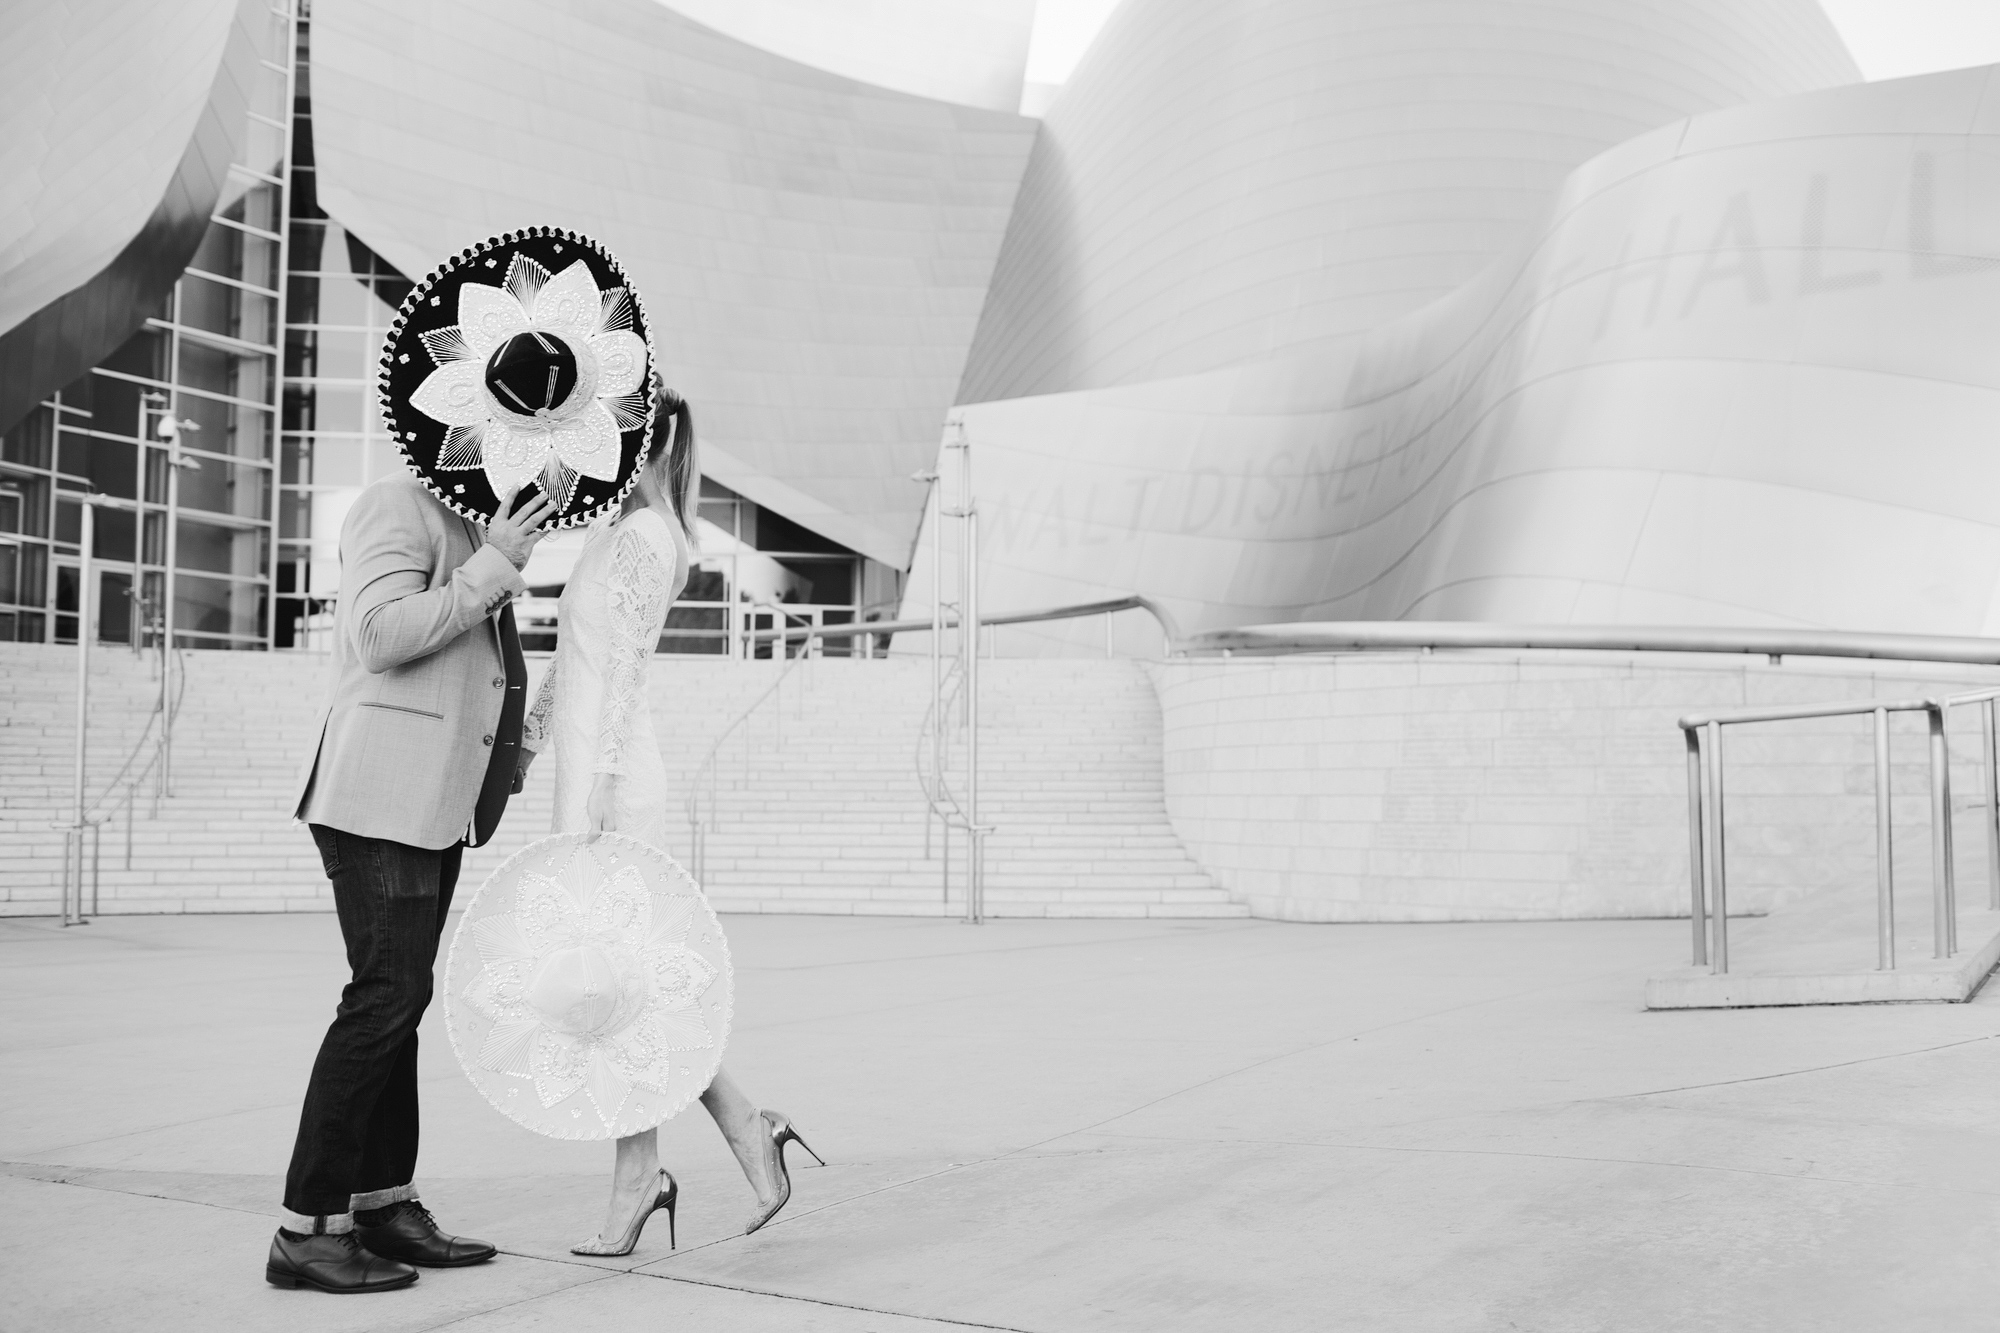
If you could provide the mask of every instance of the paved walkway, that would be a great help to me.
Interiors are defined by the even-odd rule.
[[[656,1225],[629,1260],[587,1262],[565,1248],[596,1225],[611,1150],[533,1137],[486,1108],[427,1031],[423,1194],[451,1228],[497,1240],[505,1253],[481,1269],[426,1273],[415,1289],[354,1300],[268,1288],[260,1271],[306,1069],[340,983],[337,926],[327,916],[106,919],[65,933],[46,920],[0,924],[0,1329],[566,1330],[677,1327],[759,1330],[1367,1330],[1371,1331],[1983,1328],[2000,1294],[2000,997],[1962,1005],[1647,1014],[1639,1008],[1644,976],[1679,959],[1686,927],[1670,922],[1328,927],[1259,923],[1008,922],[977,929],[937,921],[739,916],[728,922],[741,973],[730,1066],[751,1094],[788,1111],[832,1165],[800,1171],[793,1204],[758,1236],[737,1235],[752,1196],[699,1112],[668,1126],[663,1150],[684,1183],[679,1252]]]

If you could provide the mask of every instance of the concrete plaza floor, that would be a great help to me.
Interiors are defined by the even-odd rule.
[[[1964,1005],[1657,1013],[1640,1010],[1643,978],[1680,961],[1687,928],[1672,922],[1393,926],[1023,921],[981,927],[911,919],[729,917],[740,1004],[728,1064],[751,1095],[787,1111],[831,1165],[797,1171],[794,1203],[759,1235],[737,1234],[752,1195],[698,1110],[666,1127],[662,1150],[684,1186],[678,1252],[656,1222],[629,1259],[588,1261],[565,1252],[599,1218],[610,1147],[538,1139],[486,1107],[427,1030],[423,1194],[449,1228],[496,1240],[504,1254],[479,1269],[426,1272],[415,1289],[354,1300],[269,1288],[260,1273],[305,1075],[342,978],[337,926],[330,916],[111,918],[64,932],[51,921],[0,921],[0,1329],[517,1330],[531,1329],[1014,1330],[1816,1330],[1986,1327],[2000,1301],[2000,997]]]

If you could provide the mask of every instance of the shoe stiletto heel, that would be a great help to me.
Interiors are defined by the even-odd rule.
[[[767,1136],[764,1155],[768,1178],[772,1181],[775,1193],[771,1202],[754,1210],[743,1234],[751,1234],[767,1223],[788,1201],[792,1190],[784,1150],[786,1144],[795,1142],[821,1166],[825,1165],[824,1161],[798,1134],[787,1116],[777,1111],[759,1110],[758,1118]]]
[[[669,1172],[663,1169],[659,1173],[659,1189],[651,1207],[641,1207],[618,1242],[605,1241],[600,1235],[572,1247],[571,1252],[579,1255],[602,1256],[623,1256],[632,1252],[646,1223],[654,1212],[664,1210],[668,1216],[670,1236],[670,1249],[677,1249],[675,1214],[678,1194],[678,1184]]]

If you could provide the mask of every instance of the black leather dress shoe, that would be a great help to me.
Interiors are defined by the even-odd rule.
[[[336,1295],[394,1290],[417,1282],[419,1274],[409,1265],[374,1254],[362,1247],[352,1233],[309,1235],[292,1240],[281,1232],[274,1237],[267,1262],[266,1279],[276,1286],[291,1288],[309,1287]]]
[[[419,1202],[410,1200],[392,1206],[377,1225],[362,1226],[357,1215],[356,1235],[364,1249],[384,1258],[424,1267],[458,1267],[484,1262],[497,1253],[495,1245],[480,1240],[443,1235],[429,1211]]]

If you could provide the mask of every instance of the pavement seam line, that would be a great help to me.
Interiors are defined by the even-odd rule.
[[[1038,1333],[1038,1331],[943,1316],[914,1314],[909,1312],[740,1286],[685,1276],[632,1269],[623,1271],[629,1276],[702,1286],[707,1288],[874,1314],[981,1329],[996,1330],[1000,1333]]]
[[[1993,1040],[2000,1034],[1987,1034],[1928,1047],[1883,1053],[1824,1065],[1690,1085],[1585,1099],[1584,1101],[1608,1102],[1666,1095],[1794,1077],[1930,1053]]]
[[[1036,1330],[953,1318],[948,1316],[927,1315],[734,1285],[680,1275],[645,1271],[644,1267],[607,1269],[598,1265],[578,1263],[560,1258],[529,1254],[500,1248],[499,1253],[524,1261],[599,1272],[600,1277],[577,1283],[558,1292],[540,1293],[452,1319],[446,1323],[428,1326],[426,1333],[522,1304],[571,1291],[611,1278],[627,1276],[682,1283],[776,1299],[962,1327],[994,1330],[998,1333],[1040,1333]],[[251,1216],[264,1216],[260,1212],[232,1205],[126,1189],[79,1180],[63,1179],[51,1180],[38,1176],[17,1177],[49,1184],[76,1187],[204,1207]],[[794,1220],[849,1202],[940,1176],[976,1163],[961,1163],[947,1169],[887,1186],[794,1215]],[[742,1237],[727,1237],[691,1248],[690,1253]]]
[[[1434,1011],[1429,1011],[1276,1053],[1194,1082],[1087,1125],[1050,1136],[1012,1150],[1007,1155],[1028,1152],[1065,1138],[1099,1129],[1175,1098],[1269,1065],[1396,1028],[1446,1015],[1578,984],[1582,981],[1613,974],[1616,969],[1595,974],[1590,978],[1576,978],[1475,1000]]]
[[[1653,1159],[1635,1159],[1578,1154],[1542,1153],[1514,1150],[1263,1139],[1199,1139],[1126,1134],[1118,1136],[1168,1143],[1238,1144],[1248,1146],[1280,1146],[1341,1151],[1491,1157],[1650,1167],[1668,1169],[1715,1172],[1773,1179],[1986,1198],[2000,1197],[2000,1192],[1802,1173],[1790,1173],[1714,1164]]]

